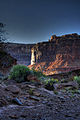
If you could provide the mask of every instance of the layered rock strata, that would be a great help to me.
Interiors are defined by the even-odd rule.
[[[33,46],[33,44],[25,44],[11,43],[6,43],[2,45],[4,46],[3,47],[4,51],[5,51],[11,55],[11,56],[17,60],[17,64],[20,64],[27,65],[31,64],[31,49]]]
[[[36,44],[31,50],[32,52],[31,60],[31,64],[30,68],[31,67],[35,66],[34,67],[36,70],[40,70],[46,74],[49,75],[56,73],[68,72],[69,71],[80,68],[80,35],[79,35],[75,33],[73,34],[69,34],[61,36],[57,36],[55,35],[51,36],[51,38],[48,42],[44,42]]]

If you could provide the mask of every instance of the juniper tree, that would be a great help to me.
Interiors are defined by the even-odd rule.
[[[4,42],[6,40],[5,35],[5,29],[4,31],[5,24],[1,23],[0,24],[0,43]]]

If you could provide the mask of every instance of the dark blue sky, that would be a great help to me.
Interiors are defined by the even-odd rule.
[[[9,34],[9,38],[11,42],[32,43],[39,42],[48,40],[52,34],[60,35],[65,34],[76,32],[76,33],[80,34],[80,0],[0,0],[0,22],[2,22],[6,24],[6,30],[7,30]]]

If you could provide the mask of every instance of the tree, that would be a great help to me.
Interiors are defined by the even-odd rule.
[[[4,42],[6,40],[5,35],[5,29],[4,31],[5,24],[1,23],[0,24],[0,43]]]

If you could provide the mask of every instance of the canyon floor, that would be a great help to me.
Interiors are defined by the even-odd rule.
[[[67,89],[58,89],[56,92],[52,90],[52,91],[45,89],[44,85],[40,83],[32,82],[27,82],[17,83],[13,80],[6,79],[3,81],[1,81],[0,86],[0,120],[80,120],[80,92],[79,88],[76,93],[76,90],[74,93],[68,90],[68,87],[65,88]]]

